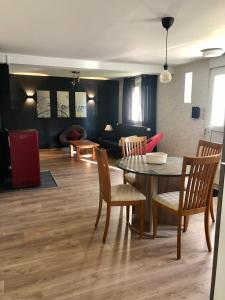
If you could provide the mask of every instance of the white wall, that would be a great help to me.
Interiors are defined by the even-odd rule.
[[[210,68],[225,65],[225,57],[217,59],[208,59],[195,62],[179,66],[176,67],[172,82],[168,84],[164,84],[158,83],[157,115],[157,131],[164,131],[165,137],[158,147],[159,151],[164,151],[171,155],[176,155],[180,156],[187,155],[194,155],[196,152],[198,140],[201,138],[210,138],[207,134],[205,136],[205,129],[207,126],[206,117],[209,110],[209,90]],[[184,81],[186,72],[193,72],[192,99],[192,103],[190,104],[184,103]],[[191,119],[191,112],[192,106],[199,106],[201,109],[201,115],[200,119]],[[222,142],[222,133],[213,133],[213,141]]]

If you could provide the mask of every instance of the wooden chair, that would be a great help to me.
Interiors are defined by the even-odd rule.
[[[107,155],[105,149],[96,148],[95,151],[98,165],[100,193],[99,198],[99,205],[95,227],[97,227],[100,218],[102,207],[103,199],[107,205],[107,210],[105,226],[103,238],[103,244],[106,240],[109,225],[111,210],[111,206],[125,206],[128,208],[131,206],[136,206],[139,208],[140,218],[140,237],[143,238],[144,216],[144,203],[147,198],[136,189],[132,185],[122,184],[111,186]],[[127,212],[127,223],[129,220],[129,215]],[[129,212],[129,209],[126,211]]]
[[[210,142],[210,141],[203,140],[199,140],[196,155],[198,157],[210,156],[212,155],[221,154],[222,150],[222,144]],[[215,219],[213,207],[213,201],[211,201],[210,212],[211,218],[214,223],[215,221]],[[184,218],[184,232],[186,232],[188,227],[189,219],[188,215],[187,217],[186,215]],[[215,185],[214,186],[215,188]]]
[[[122,153],[123,157],[139,155],[143,155],[146,154],[147,141],[147,137],[145,136],[138,137],[136,136],[132,136],[130,137],[122,137],[121,139]],[[124,172],[124,184],[128,183],[127,182],[132,185],[135,186],[135,174],[130,172]]]
[[[158,207],[178,217],[177,242],[177,259],[181,259],[181,231],[182,217],[200,213],[205,213],[205,233],[208,250],[211,251],[211,245],[209,227],[209,215],[212,198],[212,188],[216,170],[220,159],[220,155],[213,155],[215,156],[197,157],[193,158],[189,157],[184,157],[183,161],[182,174],[180,185],[180,191],[164,193],[153,196],[153,238],[156,238],[157,232],[157,213]],[[188,177],[187,187],[185,190],[185,180],[188,168],[190,168],[190,173]]]
[[[222,152],[222,147],[223,145],[219,143],[210,142],[205,140],[199,140],[196,156],[199,157],[209,156],[219,154]]]
[[[204,140],[199,140],[196,156],[199,157],[209,156],[219,154],[221,154],[223,145],[219,143],[216,143]],[[215,219],[213,207],[213,200],[211,203],[210,210],[211,218],[214,223],[215,221]]]

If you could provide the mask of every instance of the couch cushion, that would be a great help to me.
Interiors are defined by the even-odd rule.
[[[147,143],[147,153],[148,153],[152,152],[159,142],[163,139],[164,135],[162,132],[159,133],[150,138]]]
[[[117,136],[120,137],[124,137],[134,135],[142,136],[146,136],[147,134],[146,127],[142,126],[139,126],[125,125],[120,124],[116,126],[114,131],[115,131]]]
[[[74,129],[69,133],[68,138],[70,140],[77,140],[81,137],[81,133],[78,131]]]

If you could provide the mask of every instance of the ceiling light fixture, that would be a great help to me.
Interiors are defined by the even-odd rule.
[[[170,72],[168,71],[167,56],[168,32],[169,28],[173,25],[174,21],[174,18],[172,17],[165,17],[161,19],[162,25],[166,30],[166,53],[165,60],[164,69],[160,74],[160,82],[163,83],[168,83],[172,80],[172,76]]]
[[[213,57],[217,57],[223,55],[224,51],[222,48],[209,48],[201,50],[202,54],[203,57],[207,57],[208,58]]]
[[[73,79],[71,83],[72,83],[73,87],[78,83],[80,82],[80,72],[76,71],[72,71]]]

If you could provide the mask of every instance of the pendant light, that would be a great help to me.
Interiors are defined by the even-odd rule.
[[[74,88],[76,84],[80,82],[80,72],[76,71],[72,71],[72,74],[73,78],[71,83]]]
[[[169,28],[173,25],[174,21],[174,18],[172,17],[165,17],[161,19],[163,28],[167,29],[166,30],[166,55],[165,60],[164,69],[160,74],[160,82],[163,83],[169,83],[172,79],[172,74],[168,71],[167,56],[168,32]]]

